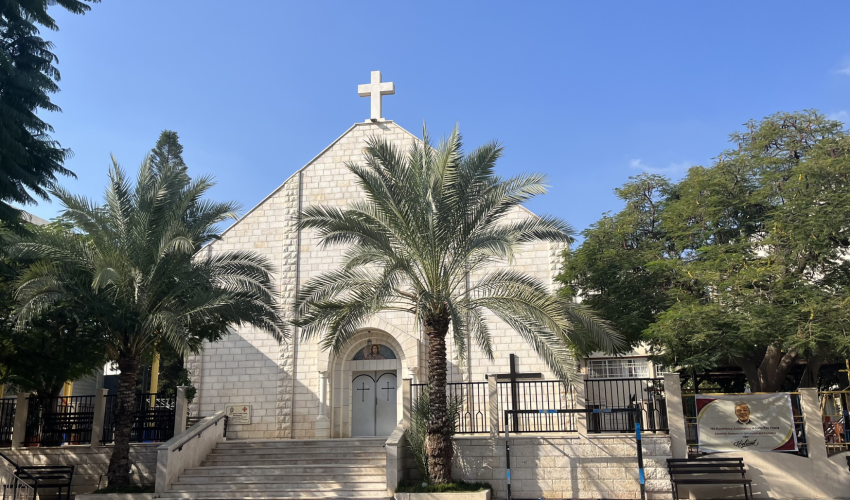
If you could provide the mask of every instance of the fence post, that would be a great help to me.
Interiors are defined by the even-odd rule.
[[[90,444],[90,447],[95,448],[99,446],[102,438],[105,418],[106,402],[106,396],[108,392],[108,389],[96,389],[94,404],[94,412],[92,426],[92,432]]]
[[[574,407],[577,409],[584,410],[586,409],[586,386],[587,374],[581,374],[581,381],[577,384],[573,386],[575,393]],[[577,431],[580,436],[587,437],[587,424],[588,416],[586,412],[577,413],[576,420]]]
[[[18,448],[23,447],[23,443],[26,435],[26,426],[28,410],[28,397],[35,394],[19,393],[17,395],[11,447],[14,448]]]
[[[491,438],[496,438],[499,434],[499,404],[497,378],[495,374],[491,374],[487,376],[488,386],[488,408],[490,427],[490,434]]]
[[[664,373],[663,376],[666,401],[668,425],[671,442],[671,450],[672,458],[688,458],[688,453],[687,438],[685,424],[685,420],[681,388],[680,377],[678,373]]]
[[[806,440],[808,458],[822,463],[826,463],[828,456],[823,426],[823,419],[820,406],[817,388],[800,388],[801,407],[804,424],[804,433]]]
[[[178,386],[176,390],[175,411],[175,422],[173,435],[175,436],[185,431],[187,422],[187,403],[186,394],[187,386]]]
[[[402,416],[402,429],[408,429],[410,425],[412,406],[412,379],[408,378],[402,379],[402,403],[403,407]]]

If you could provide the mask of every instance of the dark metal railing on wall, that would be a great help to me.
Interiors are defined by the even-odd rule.
[[[135,411],[130,440],[132,442],[155,442],[166,441],[174,435],[175,410],[174,399],[164,397],[158,394],[136,394]],[[105,411],[103,432],[101,438],[101,443],[110,443],[114,441],[116,403],[117,395],[107,395],[105,403]]]
[[[30,396],[28,400],[28,409],[24,442],[24,446],[58,446],[64,444],[87,444],[91,442],[91,437],[94,414],[94,396],[48,397]]]
[[[92,442],[92,435],[95,412],[95,396],[49,397],[32,396],[27,399],[28,407],[24,442],[24,446],[60,446],[66,444],[88,444]],[[131,442],[155,442],[166,441],[174,435],[175,410],[174,399],[154,394],[137,394],[135,402],[135,411],[131,436]],[[15,407],[15,400],[2,399],[0,403],[0,446],[11,444]],[[104,443],[108,443],[114,440],[116,397],[107,395],[104,402],[104,427],[101,435],[94,437]]]
[[[488,386],[487,382],[473,382],[469,383],[447,383],[447,397],[459,399],[460,403],[460,409],[457,419],[457,433],[464,434],[472,434],[489,433]],[[428,384],[412,384],[411,389],[411,395],[412,401],[416,401],[426,388]]]
[[[585,406],[583,410],[577,403],[576,390],[557,380],[501,381],[497,383],[499,432],[505,432],[505,414],[509,415],[511,432],[532,432],[536,433],[577,432],[577,418],[581,412],[586,415],[588,431],[593,433],[610,432],[633,433],[637,422],[645,432],[668,432],[667,409],[662,378],[624,378],[620,379],[594,379],[585,381]],[[489,417],[489,391],[487,382],[447,384],[448,396],[461,399],[461,413],[458,417],[458,433],[486,433],[490,432]],[[412,397],[415,402],[427,385],[415,383],[412,387]]]
[[[5,398],[0,400],[0,447],[10,447],[12,443],[12,437],[15,413],[16,405],[16,398]]]
[[[620,378],[616,379],[591,379],[585,381],[585,404],[588,411],[606,409],[632,409],[637,411],[631,412],[598,412],[588,413],[587,432],[633,432],[636,419],[641,425],[642,430],[646,432],[668,431],[667,408],[662,378]]]
[[[576,394],[574,389],[557,380],[542,380],[538,381],[516,381],[516,407],[514,407],[511,386],[512,382],[498,382],[497,387],[499,398],[499,432],[505,432],[505,411],[513,412],[515,410],[571,410],[576,409]],[[512,421],[511,432],[577,432],[576,413],[510,413]]]

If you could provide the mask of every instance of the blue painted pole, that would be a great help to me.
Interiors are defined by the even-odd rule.
[[[641,500],[646,500],[645,481],[645,474],[642,453],[641,431],[640,422],[636,421],[635,423],[635,427],[637,450],[637,454],[639,470],[639,476]]]

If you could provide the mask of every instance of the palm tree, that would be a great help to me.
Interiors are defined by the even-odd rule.
[[[235,218],[236,204],[211,202],[202,198],[213,184],[208,176],[190,180],[185,167],[169,165],[154,168],[146,158],[133,185],[114,159],[103,206],[56,188],[53,193],[64,206],[63,216],[78,232],[40,232],[12,248],[18,256],[40,260],[19,278],[17,293],[22,306],[18,322],[24,326],[60,300],[71,304],[101,327],[109,355],[118,363],[120,371],[115,418],[114,448],[107,473],[109,486],[121,487],[130,484],[129,444],[135,408],[136,377],[142,355],[151,352],[159,342],[167,342],[181,353],[199,348],[201,338],[219,339],[231,325],[246,324],[267,331],[280,341],[283,335],[272,285],[272,268],[267,260],[250,252],[196,253],[203,245],[219,238],[218,223]]]
[[[430,412],[426,442],[430,478],[438,484],[451,481],[452,447],[446,393],[446,337],[450,328],[459,351],[464,352],[467,331],[484,353],[492,359],[492,345],[484,315],[487,310],[518,332],[536,351],[558,377],[567,382],[575,380],[575,359],[571,347],[589,348],[590,344],[609,352],[617,347],[621,338],[591,312],[550,292],[548,284],[509,267],[493,269],[494,263],[510,263],[519,245],[533,241],[572,242],[570,225],[552,216],[530,217],[518,222],[508,222],[505,217],[525,201],[545,192],[545,177],[533,173],[504,180],[494,175],[494,166],[503,149],[492,142],[465,156],[457,129],[434,149],[425,130],[422,142],[414,145],[407,154],[382,139],[368,139],[364,165],[346,164],[366,194],[366,200],[353,203],[345,209],[326,206],[309,207],[302,212],[299,227],[316,229],[323,245],[348,245],[344,266],[308,282],[300,293],[297,324],[304,339],[322,334],[320,345],[338,354],[366,319],[383,310],[403,310],[416,316],[427,336]],[[475,276],[475,281],[467,289],[467,276]]]

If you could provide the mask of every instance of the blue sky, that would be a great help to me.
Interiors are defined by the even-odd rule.
[[[350,126],[369,117],[369,99],[357,97],[357,84],[369,82],[369,72],[376,69],[396,85],[396,95],[384,97],[384,116],[418,135],[425,120],[432,135],[446,134],[457,121],[469,147],[497,138],[507,148],[498,173],[543,172],[550,176],[551,192],[528,205],[533,211],[558,215],[583,230],[604,212],[621,208],[611,190],[643,170],[681,177],[689,164],[708,164],[726,145],[727,136],[748,120],[777,112],[814,108],[850,122],[850,41],[845,24],[850,15],[849,2],[386,2],[105,0],[85,16],[73,16],[54,8],[61,31],[43,33],[55,43],[62,79],[55,101],[64,112],[47,116],[58,140],[76,154],[66,164],[79,178],[61,180],[72,191],[100,198],[112,153],[128,170],[136,168],[163,128],[179,132],[191,173],[212,173],[219,182],[212,194],[217,199],[236,199],[248,210]],[[61,207],[55,202],[27,208],[38,216],[53,218]]]

